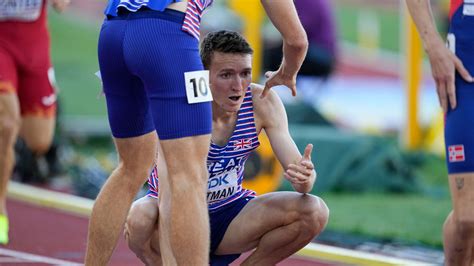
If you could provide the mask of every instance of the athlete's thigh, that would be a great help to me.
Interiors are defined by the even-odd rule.
[[[446,157],[449,174],[467,173],[474,172],[474,84],[466,81],[456,72],[455,83],[457,104],[456,108],[447,112],[446,117],[445,133]],[[465,16],[458,10],[454,16],[451,26],[449,39],[451,40],[450,46],[466,68],[470,73],[474,73],[474,16]]]
[[[17,95],[18,83],[16,68],[14,61],[11,54],[6,51],[1,45],[0,47],[0,118],[5,117],[9,119],[14,118],[15,120],[19,120],[20,114],[19,104]]]
[[[54,80],[54,72],[49,61],[46,51],[36,51],[39,53],[45,53],[45,55],[38,57],[35,67],[27,64],[21,66],[21,71],[18,78],[19,82],[18,95],[20,103],[20,107],[22,118],[22,125],[20,135],[25,141],[28,147],[34,151],[40,153],[46,152],[50,147],[54,133],[56,118],[56,92],[53,86]]]
[[[13,93],[17,94],[18,84],[18,79],[17,68],[12,54],[4,47],[0,44],[0,94]]]
[[[98,46],[98,56],[104,94],[106,99],[108,116],[109,122],[113,136],[117,139],[126,139],[141,136],[154,131],[153,119],[149,109],[148,99],[141,79],[130,70],[125,59],[123,49],[123,42],[127,25],[127,21],[122,19],[114,19],[110,20],[106,19],[103,24],[100,32]]]
[[[235,218],[229,226],[215,254],[231,254],[244,252],[252,249],[256,247],[261,237],[266,233],[274,229],[290,223],[294,221],[298,214],[295,210],[298,210],[298,203],[302,198],[302,194],[294,192],[275,192],[262,195],[250,201]]]
[[[39,34],[36,39],[34,45],[25,46],[23,45],[19,47],[23,53],[22,55],[17,57],[18,81],[18,95],[20,102],[22,116],[46,117],[47,118],[54,117],[56,112],[56,101],[57,97],[55,87],[55,78],[49,52],[49,42],[47,34]]]
[[[0,131],[3,130],[1,127],[6,126],[13,128],[17,130],[20,124],[20,111],[18,99],[16,94],[11,92],[5,93],[0,92]]]
[[[446,158],[448,168],[449,180],[453,201],[454,213],[456,218],[469,219],[474,221],[474,212],[471,207],[474,203],[474,94],[474,84],[466,82],[457,72],[455,82],[457,106],[454,110],[449,110],[446,116],[445,134]],[[449,43],[452,50],[459,58],[470,73],[474,73],[474,16],[462,15],[462,9],[459,9],[452,17],[450,29]]]

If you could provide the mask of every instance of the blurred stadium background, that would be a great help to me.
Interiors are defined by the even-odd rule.
[[[317,240],[323,243],[434,263],[442,263],[441,230],[444,220],[451,207],[443,154],[442,119],[428,65],[422,56],[419,40],[413,39],[413,27],[407,18],[403,1],[387,0],[331,0],[336,25],[339,56],[334,70],[328,78],[302,76],[298,83],[302,96],[291,100],[282,88],[275,88],[285,100],[292,134],[300,150],[310,141],[315,147],[313,156],[318,172],[318,180],[313,192],[325,200],[331,210],[331,217],[326,232]],[[17,146],[18,160],[15,175],[17,181],[93,199],[115,164],[116,158],[106,116],[105,100],[102,95],[100,80],[94,75],[98,70],[96,47],[105,0],[73,0],[70,9],[64,14],[49,13],[53,59],[59,93],[60,109],[55,148],[46,159],[35,160],[30,158],[20,142]],[[265,20],[259,21],[259,0],[240,0],[250,9],[246,10],[233,0],[216,0],[211,15],[204,16],[204,31],[227,28],[244,32],[256,48],[261,47],[261,54],[257,53],[256,64],[263,65],[268,46],[278,38]],[[292,189],[281,177],[281,169],[275,161],[268,144],[262,139],[263,146],[253,156],[248,166],[247,185],[261,192]],[[445,31],[447,1],[433,1],[440,31]],[[261,70],[254,71],[255,82],[263,82]],[[248,26],[258,29],[249,32]]]

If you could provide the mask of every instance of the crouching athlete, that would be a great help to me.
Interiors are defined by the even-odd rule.
[[[272,91],[264,98],[260,98],[264,87],[251,83],[252,57],[253,51],[245,39],[237,32],[226,31],[210,32],[204,39],[201,45],[201,58],[205,68],[210,71],[210,84],[213,97],[212,109],[213,113],[212,136],[207,161],[209,176],[207,197],[211,228],[211,238],[210,259],[211,265],[227,265],[239,257],[241,253],[254,250],[245,260],[242,265],[273,265],[300,250],[322,231],[327,223],[329,212],[323,200],[313,195],[307,194],[313,187],[316,177],[314,166],[311,160],[312,144],[307,145],[302,156],[289,133],[286,113],[283,105],[277,94]],[[162,156],[158,156],[158,163],[149,178],[149,193],[133,204],[126,221],[125,236],[131,250],[147,265],[161,265],[159,241],[160,233],[157,226],[159,213],[158,206],[158,176],[166,175]],[[251,152],[259,146],[258,136],[264,129],[277,158],[285,170],[284,176],[292,185],[296,192],[275,192],[257,196],[255,192],[242,187],[245,163]]]

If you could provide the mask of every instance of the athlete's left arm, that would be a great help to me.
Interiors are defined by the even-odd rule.
[[[58,12],[63,12],[70,3],[70,0],[52,0],[51,2],[54,9]]]
[[[260,99],[258,93],[254,97],[254,107],[256,116],[268,137],[274,153],[285,170],[284,176],[292,185],[296,192],[307,193],[312,190],[316,177],[314,166],[311,160],[312,144],[308,144],[305,149],[304,155],[302,156],[289,132],[287,116],[285,109],[278,95],[270,90],[266,98]],[[256,91],[261,93],[261,90]]]

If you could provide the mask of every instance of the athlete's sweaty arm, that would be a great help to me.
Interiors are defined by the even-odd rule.
[[[282,102],[275,92],[270,91],[266,97],[262,99],[259,97],[254,97],[254,101],[259,101],[254,103],[254,109],[260,125],[267,135],[269,139],[272,148],[278,160],[285,170],[284,176],[292,185],[296,192],[307,193],[312,190],[316,177],[316,173],[311,158],[312,144],[307,144],[303,157],[300,153],[289,132],[286,112]],[[263,87],[260,85],[252,84],[253,87],[261,88],[256,90],[260,92]]]
[[[455,80],[455,70],[457,70],[464,79],[469,82],[472,82],[472,78],[461,62],[445,45],[438,33],[435,26],[429,0],[406,0],[408,8],[420,35],[423,41],[425,51],[428,55],[431,64],[432,74],[436,84],[440,104],[446,114],[449,104],[453,110],[456,107]]]
[[[298,17],[294,4],[292,0],[260,0],[269,18],[281,34],[283,39],[283,58],[281,66],[277,71],[273,72],[270,71],[265,74],[268,79],[265,84],[265,88],[262,96],[265,97],[271,87],[278,85],[284,85],[291,89],[293,96],[296,96],[296,76],[305,58],[308,46],[308,42],[306,34]]]

